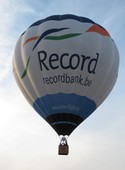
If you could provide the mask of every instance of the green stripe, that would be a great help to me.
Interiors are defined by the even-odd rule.
[[[30,58],[32,57],[29,57],[27,62],[26,67],[21,77],[22,79],[26,76],[29,64]]]
[[[47,36],[43,39],[50,40],[61,40],[70,38],[75,37],[81,35],[81,33],[73,33],[71,34],[67,34],[59,36]]]
[[[50,40],[61,40],[70,38],[78,36],[82,34],[83,33],[70,33],[72,34],[67,34],[59,36],[47,36],[43,39]],[[27,61],[27,63],[23,73],[21,77],[21,79],[22,79],[26,76],[28,69],[31,56],[30,56]]]

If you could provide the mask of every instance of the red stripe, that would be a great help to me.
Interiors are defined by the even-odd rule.
[[[86,32],[95,32],[101,34],[101,35],[110,37],[109,33],[107,31],[96,24],[93,25],[93,26],[89,28]]]
[[[34,40],[36,40],[40,37],[39,36],[36,36],[32,37],[28,39],[24,42],[23,46],[30,42]]]

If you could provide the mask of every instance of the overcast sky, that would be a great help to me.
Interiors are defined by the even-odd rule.
[[[125,0],[47,0],[0,0],[0,66],[0,144],[0,170],[7,170],[62,170],[66,169],[79,170],[125,170],[125,73],[125,4]],[[68,139],[70,147],[70,154],[67,156],[58,156],[57,152],[59,141],[59,137],[55,132],[30,106],[25,99],[17,86],[13,77],[12,68],[12,60],[14,48],[17,40],[21,33],[22,33],[34,22],[38,20],[54,14],[65,14],[69,13],[79,15],[90,18],[107,29],[114,40],[119,50],[120,58],[119,76],[116,84],[112,92],[103,104],[84,122],[76,129]]]

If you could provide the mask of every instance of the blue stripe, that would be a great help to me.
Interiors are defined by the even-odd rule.
[[[60,21],[68,19],[72,19],[83,23],[90,23],[94,24],[96,23],[88,18],[79,16],[78,16],[71,14],[66,14],[64,15],[53,15],[41,20],[39,20],[31,25],[26,31],[21,34],[21,36],[24,35],[24,34],[28,29],[32,27],[37,26],[47,21]]]
[[[56,94],[48,94],[42,97],[38,98],[37,98],[33,104],[34,109],[35,109],[45,120],[47,116],[58,113],[71,113],[79,116],[83,118],[84,121],[88,116],[92,114],[92,113],[96,108],[96,103],[92,100],[90,99],[86,96],[82,96],[72,93],[73,94],[58,93]]]
[[[32,27],[37,26],[47,21],[53,20],[56,21],[60,21],[68,19],[78,20],[77,21],[85,23],[85,22],[94,24],[96,23],[91,20],[87,18],[83,17],[70,14],[66,14],[64,15],[56,15],[50,16],[44,19],[38,21],[32,24],[29,28]]]
[[[42,34],[37,41],[34,46],[32,50],[32,52],[35,48],[43,38],[49,34],[56,32],[63,31],[61,30],[70,29],[68,28],[55,28],[47,30],[43,33]]]

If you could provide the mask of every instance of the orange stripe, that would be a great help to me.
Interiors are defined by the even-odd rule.
[[[110,37],[109,33],[104,29],[99,26],[95,24],[93,26],[89,28],[86,32],[96,32],[104,36],[109,36]]]
[[[39,36],[36,36],[32,37],[28,39],[24,42],[23,46],[28,43],[34,40],[36,40],[40,37]]]

